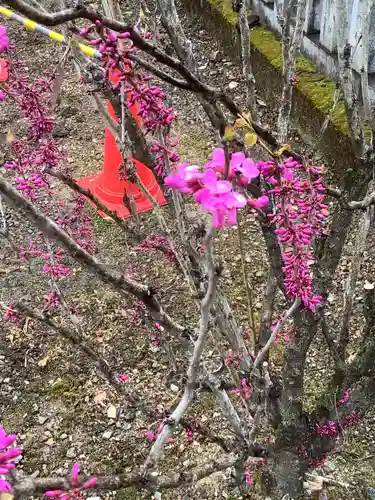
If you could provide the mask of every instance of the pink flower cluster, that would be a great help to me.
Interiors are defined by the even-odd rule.
[[[176,263],[176,256],[171,248],[167,238],[164,236],[156,235],[152,235],[137,246],[137,250],[145,251],[147,252],[153,250],[158,250],[164,253],[169,261],[172,263]]]
[[[58,309],[61,303],[61,297],[53,290],[51,290],[48,295],[47,294],[44,298],[44,309],[47,310],[54,309]]]
[[[343,428],[349,428],[358,425],[362,418],[360,413],[358,412],[353,412],[348,415],[342,420],[341,424]]]
[[[314,312],[316,307],[321,301],[321,297],[314,295],[312,287],[313,276],[311,267],[315,261],[311,249],[314,237],[320,235],[328,214],[328,206],[324,203],[325,193],[320,167],[301,164],[291,158],[279,163],[272,161],[262,162],[258,165],[265,181],[273,186],[267,193],[274,196],[275,212],[269,216],[270,222],[276,226],[276,232],[282,247],[284,281],[288,295],[291,300],[300,299],[304,305]]]
[[[70,268],[62,264],[59,260],[63,258],[64,253],[64,249],[60,248],[51,254],[50,253],[39,248],[36,248],[33,240],[30,240],[28,248],[20,248],[20,257],[27,259],[34,257],[41,257],[45,262],[42,268],[43,272],[52,277],[57,277],[55,278],[66,276],[70,274]]]
[[[232,366],[236,369],[238,369],[240,361],[243,359],[243,355],[238,355],[233,353],[232,349],[231,348],[228,352],[226,357],[224,361],[225,366],[230,367],[228,366],[234,365]]]
[[[5,52],[8,48],[9,46],[9,39],[7,35],[7,31],[5,27],[1,25],[0,26],[0,54]]]
[[[338,432],[338,427],[336,422],[334,421],[329,420],[324,424],[316,424],[316,430],[317,434],[321,435],[325,435],[330,437],[334,437],[337,436]]]
[[[69,205],[61,201],[64,211],[57,220],[57,223],[84,249],[91,254],[96,253],[97,248],[94,239],[94,233],[93,229],[92,218],[85,209],[85,198],[80,195],[74,197],[73,202]]]
[[[256,164],[242,153],[232,153],[230,160],[227,179],[224,179],[225,169],[225,154],[223,149],[217,147],[212,154],[212,159],[201,168],[196,165],[189,165],[183,162],[179,165],[174,175],[170,175],[165,178],[166,186],[186,194],[192,194],[197,202],[207,211],[212,213],[214,227],[222,227],[226,224],[235,226],[237,219],[237,210],[246,206],[248,201],[244,194],[234,190],[234,180],[238,186],[246,186],[255,178],[259,176],[259,170]],[[263,196],[257,200],[250,200],[250,205],[260,208],[269,204],[268,196]]]
[[[8,308],[5,313],[4,318],[7,322],[8,321],[15,323],[19,323],[20,319],[20,317],[16,311],[14,310],[14,306],[13,302],[8,304]],[[1,426],[0,428],[1,430]]]
[[[241,389],[235,389],[231,391],[232,394],[237,395],[243,395],[246,400],[249,400],[252,394],[253,390],[252,386],[249,383],[246,378],[247,377],[242,377],[241,382]]]
[[[15,442],[17,438],[16,435],[8,435],[2,426],[0,424],[0,492],[8,493],[12,490],[11,485],[2,477],[7,475],[15,466],[13,462],[16,458],[20,457],[22,452],[20,448],[12,447]]]
[[[51,96],[53,79],[39,78],[34,81],[29,81],[28,69],[21,62],[13,61],[10,66],[8,86],[10,95],[17,101],[21,114],[28,126],[28,135],[26,139],[14,139],[11,143],[11,149],[15,158],[3,165],[5,169],[13,170],[17,175],[15,179],[17,189],[34,201],[43,196],[51,199],[52,195],[49,190],[49,183],[43,169],[45,167],[57,167],[62,157],[59,142],[50,137],[54,127],[54,121],[49,112],[48,105]]]
[[[176,163],[180,161],[180,156],[176,152],[174,148],[177,146],[178,141],[176,138],[172,139],[167,135],[165,138],[165,145],[161,144],[159,141],[155,141],[151,147],[151,151],[155,154],[154,159],[154,169],[159,176],[163,175],[165,163],[165,158],[167,157],[171,163]]]
[[[83,486],[78,486],[79,480],[80,464],[74,464],[72,468],[71,475],[71,483],[72,489],[67,491],[59,490],[50,490],[45,493],[45,496],[49,498],[58,498],[61,500],[77,500],[81,497],[78,496],[85,490],[94,487],[97,483],[97,477],[92,477],[90,478],[81,485]]]
[[[142,121],[142,127],[146,135],[151,135],[160,130],[168,130],[175,117],[173,109],[165,104],[166,96],[162,90],[150,82],[154,78],[146,73],[132,61],[131,56],[137,50],[132,41],[130,33],[126,32],[117,34],[109,30],[98,20],[91,27],[80,30],[80,35],[90,40],[90,44],[96,47],[102,55],[101,61],[104,69],[104,75],[108,81],[112,80],[112,86],[116,91],[123,84],[128,100],[129,107],[135,107],[137,114]],[[154,161],[154,169],[158,175],[163,176],[165,170],[164,166],[166,157],[173,163],[179,161],[179,156],[173,149],[177,142],[167,136],[165,146],[155,140],[152,145],[152,151],[156,153]],[[144,37],[149,38],[149,34]]]
[[[336,406],[340,406],[346,404],[350,399],[350,395],[348,391],[345,391],[343,394],[342,398],[339,399]]]

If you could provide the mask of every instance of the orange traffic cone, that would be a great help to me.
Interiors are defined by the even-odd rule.
[[[126,218],[130,215],[128,210],[123,204],[124,192],[126,192],[128,196],[132,195],[136,204],[137,213],[141,213],[152,209],[152,204],[134,183],[127,182],[126,180],[120,179],[119,170],[120,165],[123,163],[121,154],[117,147],[116,140],[107,128],[105,132],[104,157],[104,168],[99,174],[95,174],[78,181],[81,186],[90,190],[106,207],[115,212],[122,218]],[[152,172],[147,166],[131,157],[131,159],[135,164],[137,172],[143,183],[150,193],[157,201],[161,206],[167,203],[158,184]],[[129,109],[140,124],[136,104]],[[116,119],[114,111],[110,103],[108,103],[108,110],[112,117]],[[104,218],[110,218],[99,210],[99,214]]]

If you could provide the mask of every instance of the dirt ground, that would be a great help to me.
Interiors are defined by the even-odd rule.
[[[0,331],[0,422],[9,431],[20,433],[18,443],[25,449],[21,465],[25,472],[40,476],[67,473],[74,462],[80,462],[85,473],[108,474],[131,470],[146,458],[151,443],[143,436],[147,430],[156,430],[158,423],[129,410],[125,400],[100,378],[86,358],[54,333],[34,321],[25,321],[18,327],[2,324]],[[60,280],[59,284],[69,304],[73,304],[86,335],[117,372],[130,375],[129,386],[154,408],[167,409],[174,406],[183,388],[182,375],[185,367],[184,346],[177,338],[172,345],[176,364],[181,368],[177,374],[172,374],[169,360],[154,342],[155,333],[141,323],[137,308],[76,264],[73,275]],[[166,309],[178,321],[194,328],[199,317],[181,275],[162,254],[141,252],[130,246],[120,231],[89,208],[99,248],[98,258],[107,263],[155,286]],[[76,179],[101,170],[103,162],[103,124],[98,113],[90,105],[85,88],[77,78],[73,65],[69,63],[56,114],[66,162]],[[328,498],[365,499],[364,487],[375,485],[374,468],[375,449],[374,428],[375,416],[370,415],[355,429],[346,433],[342,444],[323,469],[323,473],[352,485],[348,492],[329,490]],[[174,89],[169,94],[180,118],[173,130],[180,140],[178,150],[184,160],[200,164],[205,162],[216,141],[194,98]],[[4,242],[0,239],[0,301],[7,302],[27,296],[37,308],[49,289],[48,280],[41,271],[39,262],[19,263]],[[242,79],[238,69],[220,53],[213,37],[184,18],[185,27],[189,35],[194,37],[199,66],[210,81],[237,82],[232,95],[241,102]],[[53,69],[61,57],[63,49],[47,38],[27,31],[23,27],[6,21],[10,37],[16,44],[18,54],[35,73]],[[222,252],[226,262],[223,285],[230,295],[235,312],[243,325],[247,322],[245,292],[242,282],[238,242],[233,229],[221,230],[215,244],[218,252]],[[257,312],[261,307],[261,296],[267,276],[267,264],[254,215],[249,212],[244,218],[246,259]],[[195,440],[190,443],[184,434],[167,448],[161,471],[175,470],[181,462],[185,467],[209,460],[218,453],[217,447]],[[317,339],[308,361],[306,401],[311,406],[323,388],[331,361],[322,339]],[[236,498],[231,480],[225,480],[226,473],[219,473],[188,490],[163,493],[165,499]],[[217,432],[222,426],[221,416],[211,396],[203,393],[188,414],[197,417]],[[6,209],[9,225],[18,243],[27,241],[34,230],[16,213]],[[361,311],[361,287],[372,276],[370,244],[356,298],[358,318]],[[143,498],[145,494],[129,489],[99,497],[133,499]],[[141,224],[150,233],[159,231],[152,212],[141,217]],[[2,105],[2,129],[7,129],[14,121],[11,111]],[[332,314],[340,309],[339,293],[342,289],[341,278],[332,300]],[[340,268],[340,278],[345,277],[350,267],[350,247]],[[217,355],[211,342],[205,355],[214,362]],[[359,321],[352,327],[359,332]],[[266,107],[264,113],[272,114]]]

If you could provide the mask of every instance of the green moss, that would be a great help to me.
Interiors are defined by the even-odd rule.
[[[267,59],[275,68],[280,69],[282,68],[282,55],[281,44],[274,34],[270,31],[263,27],[255,27],[251,32],[251,42],[253,46],[257,48],[258,51],[264,55]]]
[[[47,390],[47,393],[51,399],[70,398],[74,398],[77,394],[77,383],[70,379],[65,379],[59,378],[55,380]]]
[[[238,16],[233,10],[231,4],[231,0],[208,0],[211,5],[215,8],[220,11],[221,14],[229,24],[234,25],[236,24]]]
[[[303,56],[299,56],[296,61],[297,87],[303,95],[307,97],[314,107],[317,108],[325,117],[330,111],[332,106],[334,93],[336,86],[336,82],[332,79],[317,72],[316,66]],[[254,28],[251,32],[251,44],[269,61],[272,66],[280,71],[282,70],[282,47],[281,43],[275,35],[264,26]],[[343,102],[339,102],[336,106],[331,118],[331,121],[335,128],[345,135],[349,134],[347,118]],[[237,14],[231,9],[231,0],[208,0],[211,5],[220,12],[220,15],[231,25],[235,24],[237,20]]]

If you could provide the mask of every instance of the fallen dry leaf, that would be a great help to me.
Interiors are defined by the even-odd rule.
[[[38,363],[37,363],[39,367],[45,367],[49,359],[49,356],[48,355],[38,361]]]

